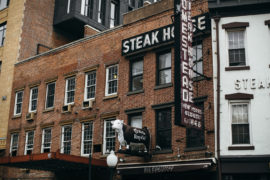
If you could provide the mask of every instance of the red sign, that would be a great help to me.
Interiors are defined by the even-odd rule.
[[[191,0],[181,0],[181,4],[180,33],[180,50],[181,58],[180,56],[181,66],[181,125],[197,128],[202,128],[202,110],[194,105],[193,100],[193,84],[192,79],[193,75],[193,71],[192,48],[192,40],[193,26],[191,16]]]

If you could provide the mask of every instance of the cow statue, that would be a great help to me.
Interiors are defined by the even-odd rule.
[[[131,142],[136,143],[143,143],[145,147],[145,152],[149,152],[150,142],[150,135],[149,130],[145,127],[141,129],[142,128],[137,128],[126,125],[123,120],[118,120],[118,119],[111,122],[112,124],[112,129],[113,129],[117,132],[120,145],[119,149],[121,149],[121,146],[125,146],[126,144],[126,149],[129,149],[129,146]]]

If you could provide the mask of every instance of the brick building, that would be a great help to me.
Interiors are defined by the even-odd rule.
[[[209,28],[207,11],[208,7],[207,1],[194,1],[192,15],[197,29],[194,38],[194,69],[197,73],[194,77],[194,102],[202,108],[204,113],[204,123],[202,131],[175,125],[174,112],[174,52],[173,33],[167,36],[166,42],[157,44],[143,49],[136,45],[137,50],[130,53],[123,51],[122,39],[131,42],[135,42],[134,37],[152,35],[153,32],[168,30],[173,31],[172,21],[173,9],[173,0],[164,0],[153,4],[148,5],[124,15],[123,20],[123,25],[84,38],[23,60],[15,64],[14,77],[9,118],[7,145],[11,158],[5,158],[6,165],[34,169],[49,170],[55,172],[56,179],[78,177],[87,178],[88,165],[86,160],[90,153],[93,158],[94,178],[98,175],[100,179],[107,179],[107,167],[103,164],[109,150],[118,150],[119,144],[110,124],[110,120],[123,119],[126,124],[138,127],[146,126],[151,132],[151,158],[147,163],[143,157],[118,153],[119,161],[117,168],[118,178],[127,179],[137,178],[174,179],[182,178],[187,179],[205,178],[214,179],[215,175],[214,142],[212,66],[211,49],[211,39]],[[58,166],[52,165],[50,159],[57,159]]]

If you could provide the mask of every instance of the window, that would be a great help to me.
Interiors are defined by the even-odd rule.
[[[138,60],[131,62],[131,82],[130,87],[131,85],[130,89],[131,91],[135,91],[143,89],[143,60]]]
[[[83,123],[82,126],[82,144],[81,148],[82,146],[81,153],[83,155],[87,155],[92,154],[92,149],[93,133],[93,123],[91,122],[87,122],[89,123]]]
[[[1,71],[2,65],[2,61],[0,61],[0,73]]]
[[[232,103],[231,106],[232,132],[232,144],[250,144],[250,138],[249,119],[249,112],[248,107],[249,109],[249,105],[246,101],[246,103]]]
[[[171,108],[167,108],[169,109],[161,109],[156,111],[156,146],[160,148],[162,150],[170,150],[171,148],[172,129],[171,122]]]
[[[229,51],[228,49],[229,57],[229,66],[244,66],[246,65],[245,48],[245,44],[244,37],[245,31],[243,30],[239,30],[237,31],[228,31]]]
[[[105,153],[109,153],[111,150],[115,151],[115,138],[116,136],[115,131],[116,130],[112,129],[112,126],[111,121],[116,120],[114,119],[108,119],[104,121],[104,134],[103,151],[104,155]]]
[[[144,0],[143,2],[143,0],[139,0],[138,3],[138,8],[143,7]]]
[[[201,75],[199,74],[203,74],[203,62],[202,49],[202,45],[201,43],[196,45],[195,45],[191,48],[193,48],[193,61],[194,67],[193,65],[193,70],[195,73],[194,72],[193,77],[197,77]]]
[[[93,14],[93,0],[82,0],[81,3],[81,14],[85,16],[87,16],[91,18],[92,18]]]
[[[85,81],[85,95],[84,99],[87,100],[95,98],[96,84],[96,71],[92,71],[87,73],[86,72]]]
[[[107,96],[117,94],[118,84],[118,65],[112,65],[114,66],[107,67],[106,72],[106,90],[105,95]]]
[[[71,0],[67,0],[67,14],[71,13],[70,12],[70,6]]]
[[[54,102],[55,90],[55,82],[54,82],[47,84],[46,93],[46,109],[51,108],[55,107],[54,106]]]
[[[34,131],[28,131],[30,132],[26,132],[26,137],[25,146],[25,150],[24,154],[27,155],[28,155],[32,154],[34,145]]]
[[[74,103],[75,89],[75,77],[71,77],[71,78],[66,79],[66,85],[65,100],[65,105]]]
[[[62,137],[61,149],[61,153],[68,154],[70,154],[71,150],[71,146],[72,126],[70,125],[65,125],[67,126],[62,126],[62,135],[61,139]]]
[[[9,3],[9,0],[0,0],[0,10],[4,9],[4,8],[8,7]]]
[[[14,115],[20,115],[22,111],[22,105],[23,95],[23,91],[18,91],[17,93],[16,91],[15,100]]]
[[[98,0],[98,22],[104,24],[105,10],[105,0]]]
[[[30,97],[29,108],[29,112],[35,112],[37,109],[38,93],[38,87],[33,87],[35,88],[31,88],[30,91]]]
[[[129,120],[130,126],[138,128],[142,128],[142,115],[140,112],[139,114],[135,114],[129,115]]]
[[[51,128],[45,128],[44,130],[43,128],[42,135],[42,142],[41,153],[45,153],[50,152],[51,148],[51,135],[52,131],[51,133]]]
[[[10,149],[10,155],[12,156],[16,156],[17,154],[18,148],[19,134],[17,133],[13,133],[15,134],[11,134],[11,138]]]
[[[110,28],[114,27],[114,26],[118,25],[118,21],[119,7],[119,2],[117,0],[114,0],[112,1],[111,2],[110,18]]]
[[[2,23],[1,25],[0,23],[0,46],[3,46],[4,44],[6,32],[6,23]]]
[[[157,84],[160,85],[164,84],[171,83],[171,52],[169,51],[165,51],[167,52],[162,52],[157,54],[157,74],[158,72],[157,79]]]

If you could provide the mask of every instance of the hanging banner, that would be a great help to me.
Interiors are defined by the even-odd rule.
[[[202,129],[202,110],[194,105],[193,100],[193,84],[192,80],[193,74],[193,67],[192,48],[193,26],[191,15],[191,0],[181,0],[181,6],[180,4],[181,9],[180,20],[180,63],[181,91],[181,118],[181,125],[191,127]]]

